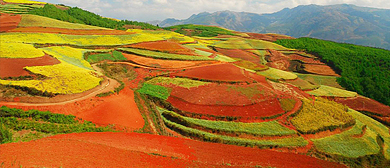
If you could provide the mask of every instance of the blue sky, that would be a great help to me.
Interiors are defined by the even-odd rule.
[[[212,12],[225,10],[229,10],[238,12],[267,13],[272,13],[280,10],[284,8],[292,8],[301,5],[315,4],[322,5],[328,5],[345,3],[350,4],[354,4],[360,6],[381,8],[390,9],[390,0],[37,0],[57,4],[64,4],[70,6],[76,6],[90,11],[106,17],[131,20],[142,21],[163,20],[167,18],[185,19],[189,17],[193,14],[197,14],[201,12]]]

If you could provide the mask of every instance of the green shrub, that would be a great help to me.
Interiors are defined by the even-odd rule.
[[[8,142],[12,142],[12,136],[13,136],[9,129],[2,124],[0,126],[0,144],[6,143]]]

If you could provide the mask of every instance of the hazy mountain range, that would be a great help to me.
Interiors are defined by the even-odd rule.
[[[274,33],[283,34],[295,37],[311,37],[340,42],[390,49],[390,10],[362,7],[351,5],[344,4],[340,5],[321,6],[317,5],[303,5],[291,9],[287,8],[271,14],[260,14],[241,12],[223,11],[212,13],[205,12],[193,15],[186,20],[167,19],[159,23],[155,21],[153,23],[158,24],[163,27],[181,24],[190,24],[215,25],[238,31],[262,33]]]

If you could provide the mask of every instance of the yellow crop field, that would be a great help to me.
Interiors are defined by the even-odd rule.
[[[91,89],[99,85],[101,80],[96,72],[82,68],[80,68],[65,62],[54,65],[46,66],[26,67],[27,70],[33,72],[31,73],[40,74],[46,76],[47,78],[43,80],[22,80],[18,81],[4,80],[0,80],[0,84],[6,85],[19,86],[25,87],[34,88],[40,91],[45,92],[46,91],[50,93],[67,94],[80,93]]]
[[[31,58],[40,57],[46,55],[40,50],[36,49],[33,45],[20,43],[10,43],[4,42],[1,40],[2,41],[0,47],[0,58]]]
[[[162,30],[160,31],[143,30],[139,29],[128,29],[127,32],[132,32],[146,36],[150,36],[162,39],[163,40],[172,40],[176,41],[180,43],[191,43],[195,41],[193,38],[180,34],[175,32]]]
[[[93,70],[90,64],[85,60],[84,59],[84,53],[88,51],[83,49],[78,49],[70,47],[64,46],[57,46],[55,47],[42,48],[41,50],[58,59],[59,59],[62,63],[63,61],[76,66],[90,70]]]
[[[224,41],[220,41],[213,44],[213,46],[220,48],[229,49],[261,49],[259,50],[265,49],[284,50],[289,50],[289,49],[277,44],[271,42],[260,40],[249,39],[235,38],[229,38],[228,40]]]
[[[318,89],[311,91],[307,91],[307,93],[308,93],[315,96],[321,96],[338,97],[356,97],[358,93],[345,90],[332,87],[324,85],[321,85]]]
[[[315,133],[320,131],[324,131],[330,129],[347,126],[354,124],[355,120],[351,115],[346,112],[346,108],[342,105],[322,98],[317,98],[314,102],[307,99],[303,99],[303,108],[298,112],[296,116],[291,119],[292,124],[302,133]]]
[[[28,0],[2,0],[5,2],[12,3],[16,3],[31,4],[48,4],[45,2],[40,2]]]
[[[114,46],[131,44],[149,41],[154,41],[165,40],[161,37],[142,34],[120,35],[69,35],[61,34],[39,33],[5,33],[0,35],[0,41],[2,44],[8,42],[18,43],[41,44],[64,44],[82,46]]]
[[[24,14],[22,17],[21,21],[18,26],[21,27],[47,27],[58,28],[77,29],[106,29],[108,28],[104,28],[93,26],[81,24],[73,23],[66,22],[50,18],[36,15]]]
[[[258,71],[257,74],[264,76],[270,79],[274,79],[278,80],[280,79],[289,80],[296,79],[298,76],[296,74],[289,72],[273,68],[270,67],[266,70],[262,71]]]

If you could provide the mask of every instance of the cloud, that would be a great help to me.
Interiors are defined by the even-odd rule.
[[[307,5],[311,4],[324,5],[343,4],[341,3],[354,4],[360,6],[383,8],[390,9],[390,1],[386,0],[323,0],[319,1],[317,0],[211,0],[134,0],[87,0],[89,1],[81,0],[41,0],[43,1],[53,3],[60,3],[71,6],[75,6],[98,13],[99,15],[121,19],[135,20],[139,21],[162,20],[168,18],[185,19],[194,14],[205,12],[213,12],[227,10],[239,12],[266,13],[276,12],[285,8],[292,8],[301,5]]]

